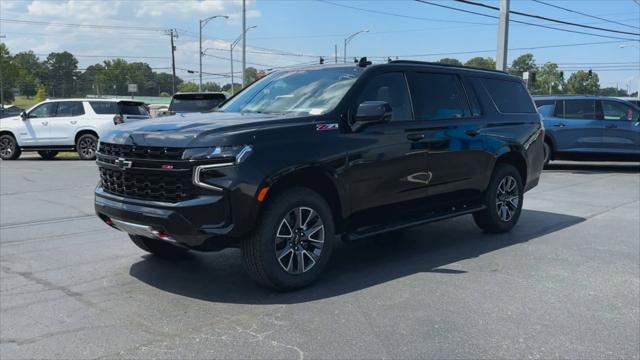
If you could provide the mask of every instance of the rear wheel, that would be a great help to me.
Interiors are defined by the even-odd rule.
[[[0,138],[0,159],[5,160],[12,160],[16,159],[20,156],[21,152],[14,137],[10,135],[2,135]]]
[[[497,233],[508,232],[514,227],[518,220],[521,212],[523,200],[523,187],[521,177],[518,171],[514,166],[507,164],[498,164],[495,169],[489,185],[484,195],[484,201],[485,209],[473,214],[474,221],[483,230],[490,233]]]
[[[57,151],[38,151],[38,153],[42,158],[46,160],[50,160],[56,157],[59,152]]]
[[[159,257],[169,259],[177,259],[184,258],[187,254],[189,250],[185,248],[160,240],[145,237],[136,235],[128,234],[133,243],[143,250]]]
[[[242,253],[245,266],[250,276],[261,285],[279,290],[290,290],[306,286],[317,280],[326,266],[332,251],[334,236],[333,216],[330,207],[320,195],[306,188],[293,188],[277,195],[269,201],[259,225],[253,234],[242,241]]]
[[[96,157],[96,152],[98,140],[96,136],[92,134],[84,134],[78,138],[76,145],[76,149],[79,155],[82,160],[94,160]]]

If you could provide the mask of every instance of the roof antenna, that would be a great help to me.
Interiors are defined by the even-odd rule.
[[[359,60],[358,65],[358,67],[360,67],[364,68],[372,64],[372,62],[367,60],[367,57],[363,57]]]

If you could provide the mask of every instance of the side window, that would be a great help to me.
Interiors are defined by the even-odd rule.
[[[613,101],[602,101],[602,105],[604,117],[605,120],[619,120],[632,121],[639,118],[638,111],[633,109],[632,107],[622,103]]]
[[[392,121],[403,121],[412,120],[411,105],[404,75],[401,73],[389,73],[376,76],[368,81],[357,100],[356,106],[366,101],[385,101],[392,107]]]
[[[69,117],[82,115],[84,114],[84,110],[82,102],[74,101],[68,101],[64,102],[59,102],[56,114],[56,117]]]
[[[552,100],[535,100],[535,104],[538,111],[542,116],[546,117],[551,116],[554,112],[555,105],[556,101]]]
[[[438,73],[413,73],[408,76],[414,108],[416,120],[434,120],[462,118],[471,116],[471,112],[468,105],[466,95],[460,81],[459,77],[454,74]]]
[[[103,115],[114,115],[118,113],[118,105],[116,102],[94,101],[90,101],[89,104],[96,114]]]
[[[42,118],[51,117],[55,116],[55,115],[57,104],[56,102],[49,102],[51,103],[46,103],[39,106],[29,112],[29,117],[32,118]]]
[[[569,119],[591,120],[596,119],[596,110],[595,101],[586,99],[583,100],[579,99],[574,100],[564,100],[564,105],[563,112],[556,111],[555,116],[560,118]]]
[[[483,78],[481,80],[486,90],[498,109],[502,113],[535,113],[536,109],[528,92],[521,82],[508,80]]]

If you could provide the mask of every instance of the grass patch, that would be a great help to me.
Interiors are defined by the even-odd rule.
[[[25,110],[38,103],[38,102],[35,98],[35,97],[28,98],[25,96],[16,96],[12,104],[21,108],[25,109]]]
[[[67,151],[63,152],[61,152],[57,154],[56,158],[65,159],[75,159],[79,158],[79,156],[77,152]]]

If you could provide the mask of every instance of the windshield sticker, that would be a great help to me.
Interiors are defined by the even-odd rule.
[[[313,108],[309,110],[309,115],[321,115],[323,113],[324,109],[320,108]]]
[[[317,124],[316,126],[316,130],[319,131],[338,130],[339,126],[339,124],[337,123],[331,123],[329,124]]]

